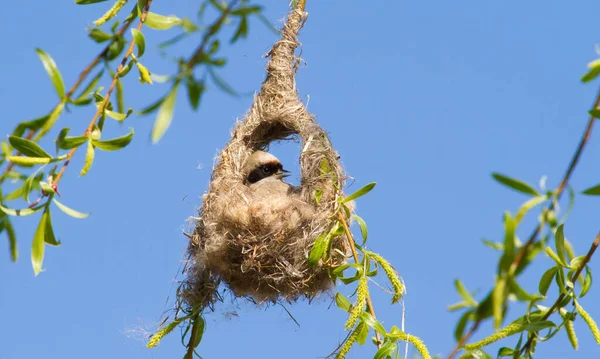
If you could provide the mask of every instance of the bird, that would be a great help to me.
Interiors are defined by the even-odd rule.
[[[271,154],[263,151],[258,150],[251,154],[246,161],[241,171],[244,176],[244,183],[252,188],[257,188],[265,184],[269,184],[281,189],[292,190],[294,186],[284,182],[283,179],[289,176],[290,172],[284,169],[278,158]],[[285,186],[281,186],[280,184],[285,184]]]
[[[263,225],[270,227],[276,232],[286,229],[297,228],[303,220],[312,217],[313,213],[312,207],[303,201],[300,194],[300,187],[296,187],[283,180],[291,174],[283,166],[277,157],[269,153],[259,150],[252,153],[247,159],[242,168],[241,172],[244,177],[244,183],[249,189],[251,197],[247,214],[259,220]]]

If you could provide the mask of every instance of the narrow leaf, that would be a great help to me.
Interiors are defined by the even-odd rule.
[[[33,242],[32,241],[31,259],[34,272],[36,276],[40,273],[42,269],[42,265],[44,257],[45,244],[45,240],[47,224],[48,212],[44,211],[34,235]]]
[[[544,296],[546,296],[546,294],[554,278],[554,277],[557,273],[558,269],[557,267],[553,267],[549,269],[542,275],[539,285],[539,292]]]
[[[568,264],[565,257],[565,247],[564,228],[564,224],[561,224],[557,229],[555,235],[555,243],[558,257],[559,257],[563,265],[568,266]]]
[[[16,164],[19,165],[29,166],[39,164],[47,164],[51,162],[52,162],[52,158],[42,157],[44,158],[36,157],[32,157],[12,156],[8,156],[7,160]]]
[[[46,71],[51,79],[53,83],[57,93],[62,100],[65,96],[65,92],[63,80],[55,62],[49,55],[42,50],[36,47],[36,51],[38,54]]]
[[[508,177],[498,173],[492,173],[492,176],[495,180],[504,185],[522,193],[523,193],[535,196],[539,196],[539,194],[533,187],[522,181]]]
[[[53,201],[58,208],[66,214],[74,218],[83,219],[89,217],[89,212],[88,214],[76,211],[64,205],[54,198],[53,197]]]
[[[358,190],[349,196],[346,197],[341,200],[341,203],[345,203],[353,200],[365,195],[371,191],[375,186],[377,182],[371,182]]]
[[[134,133],[133,128],[130,128],[130,133],[124,136],[115,139],[99,141],[100,140],[92,140],[92,144],[97,148],[101,150],[108,151],[113,151],[121,149],[127,146],[131,141],[133,137]]]
[[[335,297],[336,305],[340,308],[347,312],[350,311],[351,305],[351,303],[345,296],[338,292]]]
[[[44,207],[43,205],[31,208],[19,209],[11,209],[0,205],[0,210],[8,215],[13,216],[22,216],[20,217],[27,216],[33,214],[37,212]]]
[[[46,219],[46,223],[44,239],[45,243],[55,246],[59,246],[61,243],[60,241],[56,239],[53,228],[52,224],[51,215],[47,207],[43,215],[47,217]]]
[[[169,127],[172,121],[173,117],[177,91],[177,84],[175,84],[169,93],[162,102],[159,109],[152,131],[152,142],[155,144],[161,139]]]
[[[145,50],[145,38],[143,34],[138,30],[132,27],[131,31],[135,44],[137,48],[137,55],[136,55],[139,59],[144,54]]]
[[[589,195],[597,196],[600,195],[600,184],[599,183],[598,185],[591,187],[583,191],[582,194]]]
[[[18,151],[25,156],[32,157],[42,157],[51,158],[52,156],[45,151],[36,143],[30,140],[24,138],[13,136],[9,136],[8,139],[10,144]]]
[[[464,286],[462,282],[458,279],[455,279],[454,284],[456,289],[459,294],[468,304],[472,306],[476,306],[478,304]]]
[[[148,12],[144,24],[152,29],[161,30],[166,30],[171,28],[181,23],[181,19],[173,15],[169,16],[165,16],[157,14],[152,12]]]

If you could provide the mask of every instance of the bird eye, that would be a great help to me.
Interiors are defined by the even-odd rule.
[[[271,172],[271,168],[267,166],[263,166],[263,170],[265,173],[269,173]]]

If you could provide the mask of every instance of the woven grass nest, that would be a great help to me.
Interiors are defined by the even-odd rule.
[[[221,152],[214,167],[208,192],[204,196],[189,246],[190,263],[186,271],[187,279],[179,292],[188,307],[208,307],[218,298],[217,288],[223,281],[236,297],[251,297],[257,303],[274,302],[281,299],[293,301],[303,297],[311,298],[331,288],[332,284],[326,268],[344,263],[348,253],[346,238],[340,235],[333,240],[331,256],[327,264],[322,261],[312,267],[307,264],[308,255],[316,239],[331,229],[337,219],[338,202],[344,180],[342,167],[326,133],[318,124],[299,99],[295,85],[295,75],[299,61],[293,53],[298,45],[297,35],[308,15],[297,8],[290,13],[282,31],[282,37],[268,54],[267,76],[249,111],[243,120],[237,122],[230,141]],[[300,158],[301,174],[301,186],[296,188],[293,197],[274,198],[264,193],[258,194],[245,184],[242,169],[247,158],[256,150],[266,150],[271,142],[299,138],[302,142]]]

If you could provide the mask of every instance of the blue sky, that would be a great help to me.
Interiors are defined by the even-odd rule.
[[[356,178],[348,193],[374,180],[377,188],[358,202],[358,213],[369,223],[371,250],[385,255],[397,268],[407,285],[405,330],[423,339],[432,353],[448,354],[454,344],[452,334],[458,315],[445,309],[458,299],[452,280],[460,277],[470,290],[487,291],[493,283],[497,254],[481,244],[481,238],[502,239],[502,211],[514,211],[526,197],[498,186],[489,175],[494,170],[535,183],[545,174],[551,187],[557,185],[587,122],[586,114],[595,94],[595,85],[582,85],[579,80],[600,41],[596,25],[599,5],[592,1],[567,2],[558,1],[368,2],[308,1],[309,19],[301,35],[305,64],[298,73],[298,87],[309,108],[329,133],[349,174]],[[33,277],[28,252],[37,217],[17,220],[21,260],[10,264],[7,251],[1,255],[0,326],[0,359],[25,358],[172,358],[184,355],[177,332],[152,351],[145,348],[141,332],[152,329],[173,301],[175,278],[185,251],[186,239],[181,233],[207,187],[213,158],[228,139],[235,119],[245,114],[253,97],[232,98],[213,88],[203,97],[200,111],[191,111],[181,90],[173,125],[158,146],[148,141],[153,117],[133,117],[122,127],[108,122],[106,137],[125,134],[129,125],[137,130],[132,144],[120,153],[99,153],[88,176],[77,176],[83,157],[78,153],[60,186],[64,204],[93,214],[86,220],[70,219],[58,211],[53,215],[55,230],[63,243],[60,248],[47,248],[43,274]],[[61,70],[67,88],[100,48],[86,39],[86,27],[106,9],[106,4],[83,7],[70,2],[8,2],[3,5],[3,50],[0,89],[0,134],[9,134],[17,122],[44,115],[58,100],[33,48],[40,47],[52,55]],[[209,328],[199,349],[204,358],[317,358],[327,356],[343,337],[344,314],[323,297],[311,305],[301,303],[288,307],[300,324],[299,328],[279,306],[264,310],[244,303],[223,305],[207,318]],[[230,60],[222,75],[242,93],[257,91],[264,76],[264,55],[277,37],[253,20],[249,39],[223,51]],[[585,253],[599,228],[600,199],[580,196],[565,228],[579,255]],[[563,333],[538,347],[539,358],[592,358],[600,353],[586,326],[578,319],[576,326],[582,348],[575,354]],[[600,133],[595,133],[571,182],[576,191],[599,183]],[[154,51],[158,43],[171,35],[145,29],[148,48],[144,63],[157,74],[174,72],[176,64]],[[168,90],[165,85],[139,86],[132,75],[124,92],[127,103],[138,110]],[[388,298],[373,288],[376,312],[387,327],[401,322],[401,307],[387,305]],[[154,0],[153,11],[195,17],[198,2]],[[94,111],[86,107],[61,118],[59,125],[82,133]],[[552,263],[543,255],[520,280],[525,288],[535,293],[539,276]],[[297,175],[298,144],[289,144],[272,148]],[[263,1],[269,20],[281,20],[287,9],[287,1]],[[596,285],[581,304],[600,321],[600,292]],[[353,349],[348,358],[366,358],[375,351],[370,346]],[[171,54],[190,54],[198,39],[175,48]],[[531,218],[518,233],[523,239],[531,232]],[[600,259],[594,258],[591,267],[598,273]],[[492,330],[488,322],[476,338]],[[240,317],[229,318],[226,313],[235,310]]]

